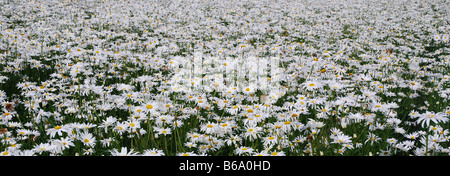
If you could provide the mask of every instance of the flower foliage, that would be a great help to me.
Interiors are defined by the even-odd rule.
[[[59,0],[9,0],[0,2],[0,155],[46,155],[57,156],[70,155],[121,156],[125,155],[156,156],[231,155],[293,155],[297,156],[314,155],[448,155],[450,151],[448,120],[450,113],[449,99],[450,93],[449,4],[441,0],[419,1],[333,1],[310,0],[260,1],[222,1],[200,0],[189,1]]]

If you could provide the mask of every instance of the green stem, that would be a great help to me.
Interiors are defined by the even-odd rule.
[[[178,153],[178,149],[177,138],[177,134],[176,136],[177,132],[176,128],[175,126],[174,133],[174,137],[173,135],[175,146],[175,153]]]
[[[169,152],[167,146],[167,140],[165,135],[164,138],[164,145],[166,152],[167,156],[169,156]]]
[[[181,141],[181,138],[179,132],[177,132],[178,139],[178,143],[180,146],[181,151],[184,152],[183,145]],[[177,131],[178,131],[178,130],[177,129]]]
[[[147,143],[150,139],[151,146],[154,147],[155,147],[154,144],[155,143],[154,140],[153,135],[153,131],[150,118],[148,120],[148,128],[149,132],[147,136]]]

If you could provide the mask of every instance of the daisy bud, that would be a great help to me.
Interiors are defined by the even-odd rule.
[[[344,122],[342,122],[341,125],[342,128],[346,128],[347,126],[348,125]]]

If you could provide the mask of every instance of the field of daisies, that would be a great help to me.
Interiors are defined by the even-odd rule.
[[[447,0],[343,0],[282,0],[276,1],[232,0],[0,0],[0,156],[199,156],[448,156],[450,152],[450,82],[450,8]]]

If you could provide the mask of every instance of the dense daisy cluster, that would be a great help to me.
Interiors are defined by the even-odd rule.
[[[449,133],[450,101],[449,3],[444,0],[391,1],[387,0],[283,0],[278,1],[188,0],[153,1],[145,0],[2,0],[0,4],[0,155],[45,155],[58,156],[77,155],[116,156],[129,155],[152,156],[234,155],[239,156],[285,156],[349,155],[358,156],[379,155],[383,156],[402,155],[448,155],[450,151]],[[277,58],[275,75],[268,71],[265,80],[271,85],[269,90],[261,90],[259,86],[230,84],[230,80],[250,81],[253,77],[236,77],[225,74],[230,64],[226,58],[250,58]],[[176,75],[199,61],[203,63],[202,70],[192,72],[201,79]],[[204,58],[199,60],[193,55],[200,50]],[[185,82],[184,87],[173,86],[177,82]]]

